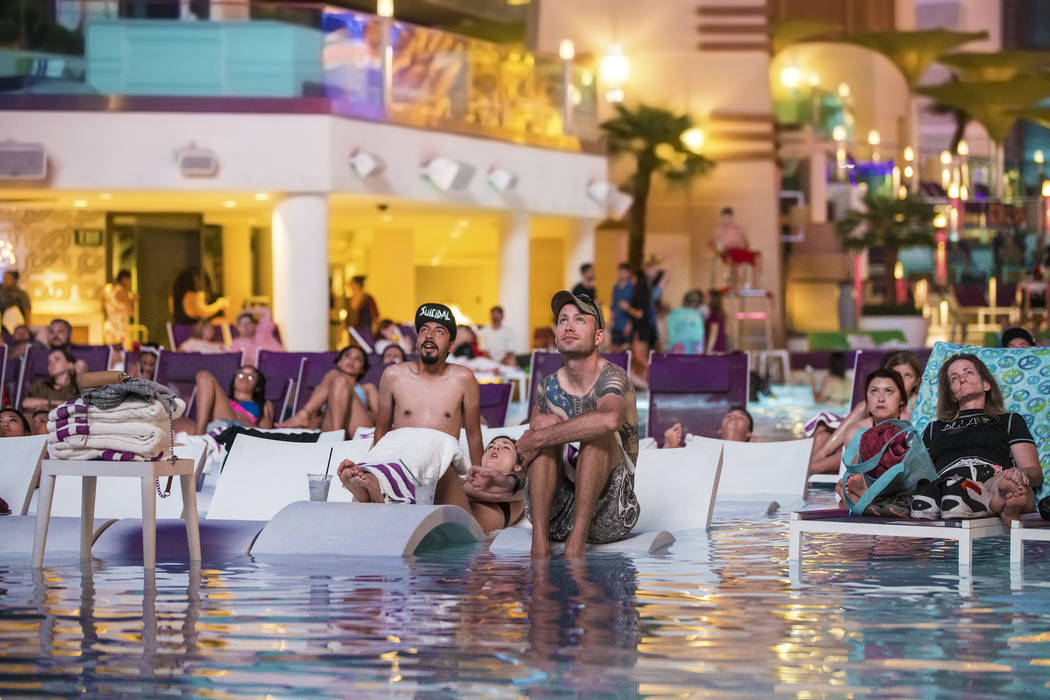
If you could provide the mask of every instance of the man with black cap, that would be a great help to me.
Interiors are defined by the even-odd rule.
[[[598,544],[621,540],[628,535],[639,517],[639,506],[634,493],[634,466],[638,452],[638,427],[634,388],[623,369],[601,358],[597,351],[606,331],[600,308],[589,296],[560,290],[553,298],[551,306],[556,318],[555,344],[563,357],[564,367],[544,379],[529,428],[517,442],[518,455],[528,470],[525,486],[526,510],[533,523],[532,557],[549,557],[551,540],[565,542],[566,557],[583,557],[588,543]],[[512,476],[483,473],[472,478],[472,485],[494,500],[517,491],[517,480]],[[564,454],[566,448],[577,441],[580,445],[577,455]]]
[[[1001,340],[1001,347],[1010,349],[1034,347],[1036,344],[1034,338],[1026,329],[1018,327],[1014,327],[1008,329],[1003,332]]]
[[[456,324],[450,309],[443,304],[425,303],[416,311],[415,326],[418,334],[416,345],[418,361],[389,365],[383,373],[379,385],[378,411],[373,445],[391,430],[404,427],[431,428],[459,438],[461,428],[466,430],[471,464],[480,464],[483,452],[481,442],[479,388],[473,373],[465,367],[445,362],[456,335]],[[435,502],[442,503],[443,487],[439,482]]]

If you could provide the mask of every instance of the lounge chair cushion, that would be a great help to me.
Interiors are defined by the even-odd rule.
[[[938,342],[934,347],[924,371],[912,417],[912,423],[920,433],[937,416],[937,381],[940,368],[947,359],[958,353],[969,353],[978,357],[989,369],[996,378],[1002,393],[1006,410],[1023,415],[1034,439],[1044,474],[1043,484],[1038,497],[1050,495],[1050,413],[1047,397],[1050,393],[1050,346],[1019,349],[985,348]]]

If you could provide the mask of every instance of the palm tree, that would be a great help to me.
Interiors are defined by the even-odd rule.
[[[846,248],[852,250],[861,250],[875,246],[881,246],[884,252],[886,289],[894,289],[894,271],[901,248],[913,246],[933,246],[935,242],[935,229],[932,222],[935,216],[934,206],[919,196],[910,192],[903,198],[877,194],[868,191],[863,198],[864,209],[860,210],[851,209],[836,225],[836,230]]]
[[[693,151],[682,142],[682,134],[694,127],[690,116],[675,114],[665,109],[643,105],[632,110],[617,103],[617,116],[602,123],[601,127],[608,136],[608,150],[610,155],[632,155],[637,165],[626,186],[626,190],[633,198],[628,220],[628,262],[634,268],[640,268],[643,260],[646,225],[647,202],[654,174],[661,174],[668,182],[685,184],[714,167],[714,162]]]

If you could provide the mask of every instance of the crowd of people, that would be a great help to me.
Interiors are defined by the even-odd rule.
[[[177,428],[191,434],[213,433],[231,425],[332,430],[374,428],[373,448],[361,463],[345,462],[336,470],[341,483],[361,503],[404,500],[391,473],[393,455],[419,453],[421,445],[435,445],[423,459],[430,460],[465,432],[469,451],[462,470],[447,462],[436,470],[435,503],[459,505],[470,512],[489,530],[507,526],[526,514],[541,527],[533,528],[533,556],[547,556],[552,541],[564,541],[569,557],[582,553],[588,544],[623,539],[637,521],[640,508],[632,487],[640,440],[634,386],[625,371],[598,355],[607,331],[601,306],[592,295],[593,269],[584,269],[580,286],[552,297],[555,344],[564,366],[541,381],[535,409],[521,438],[498,437],[482,445],[478,383],[472,371],[449,360],[488,352],[496,362],[514,362],[513,340],[499,306],[491,308],[491,325],[479,333],[457,324],[449,307],[431,302],[417,309],[415,346],[407,348],[397,325],[382,318],[375,322],[376,347],[386,367],[378,384],[362,381],[369,369],[370,357],[359,345],[345,346],[299,412],[282,417],[265,397],[266,378],[256,366],[258,350],[281,348],[267,308],[248,309],[237,317],[233,349],[244,351],[245,362],[226,387],[206,370],[196,376],[196,418],[179,420]],[[878,476],[921,450],[937,474],[909,492],[883,488],[866,508],[868,514],[915,518],[1001,516],[1009,520],[1032,510],[1043,477],[1031,432],[1023,416],[1005,411],[995,378],[974,354],[950,357],[939,370],[937,419],[909,440],[908,426],[923,366],[910,351],[893,352],[864,381],[864,401],[844,418],[829,416],[817,421],[811,470],[828,472],[878,459],[873,469],[850,474],[838,486],[844,501],[855,503],[879,482]],[[47,326],[48,374],[30,384],[20,410],[0,409],[0,437],[47,433],[48,412],[78,394],[79,378],[85,369],[72,353],[70,323],[56,318]],[[651,269],[637,275],[623,265],[613,296],[612,342],[652,342],[653,290],[662,278]],[[720,305],[712,293],[705,319],[702,293],[692,289],[669,320],[678,349],[688,352],[711,349],[710,322],[719,323]],[[844,357],[833,356],[828,377],[812,386],[816,402],[849,400]],[[754,433],[754,419],[744,406],[732,406],[724,415],[718,433],[723,440],[748,441]],[[157,355],[145,349],[126,370],[130,377],[154,377]],[[184,349],[203,351],[207,344],[220,345],[205,319],[198,318],[195,335]],[[1035,342],[1027,330],[1011,329],[1002,334],[1004,348],[1028,347]],[[679,423],[665,431],[663,448],[683,447],[689,439]],[[12,350],[46,343],[12,333],[7,340]],[[192,289],[183,298],[183,309],[207,313]],[[397,459],[414,479],[425,472]],[[375,311],[374,302],[362,304],[363,316]]]

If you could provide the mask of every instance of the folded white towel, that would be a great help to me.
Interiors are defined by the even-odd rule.
[[[85,416],[91,421],[102,422],[115,422],[138,421],[150,423],[167,423],[169,416],[162,403],[156,400],[148,401],[129,399],[112,409],[100,409],[80,399],[75,399],[63,403],[48,414],[49,422]],[[185,410],[185,402],[181,399],[175,398],[176,407],[171,416],[172,419],[181,417]]]

